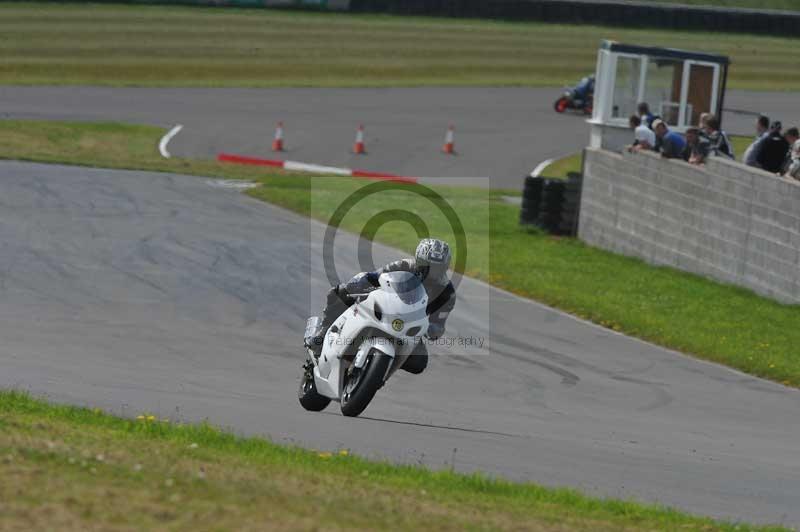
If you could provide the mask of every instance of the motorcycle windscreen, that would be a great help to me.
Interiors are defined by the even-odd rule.
[[[422,283],[418,277],[408,272],[392,272],[381,275],[381,284],[386,291],[396,294],[404,304],[411,305],[424,299],[427,295]]]

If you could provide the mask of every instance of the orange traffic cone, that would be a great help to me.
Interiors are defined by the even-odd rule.
[[[284,151],[283,140],[283,121],[278,122],[275,132],[274,139],[272,145],[272,151],[279,152]]]
[[[364,128],[363,124],[358,127],[356,135],[355,143],[352,151],[356,154],[366,154],[364,139]]]
[[[451,155],[455,154],[454,147],[454,125],[449,125],[448,129],[446,134],[445,143],[442,150],[445,154],[449,154]]]

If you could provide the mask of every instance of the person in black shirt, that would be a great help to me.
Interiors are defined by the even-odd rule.
[[[711,145],[708,139],[700,136],[700,130],[696,127],[689,127],[685,132],[686,142],[681,154],[683,159],[691,164],[698,165],[704,164],[711,151]]]

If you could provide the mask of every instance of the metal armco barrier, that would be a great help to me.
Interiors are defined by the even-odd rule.
[[[549,22],[602,24],[635,27],[648,27],[674,29],[695,29],[708,31],[744,32],[796,36],[800,31],[800,12],[724,8],[616,0],[593,1],[589,0],[350,0],[350,11],[459,17],[499,18],[513,20],[535,20]]]

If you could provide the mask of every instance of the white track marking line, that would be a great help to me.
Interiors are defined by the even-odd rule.
[[[176,135],[182,130],[183,126],[179,124],[174,127],[162,137],[159,143],[159,150],[161,155],[165,158],[170,158],[171,156],[167,149],[167,145],[172,139]]]
[[[553,159],[547,159],[536,166],[534,170],[530,174],[530,176],[535,178],[539,176],[549,165],[553,163]]]
[[[214,180],[210,179],[206,181],[208,185],[219,188],[231,189],[240,190],[244,190],[258,186],[258,184],[253,182],[245,181],[231,181],[222,179]]]
[[[289,170],[301,171],[319,173],[339,175],[350,176],[352,172],[350,169],[341,168],[310,164],[293,161],[285,161],[283,167],[284,169]]]

